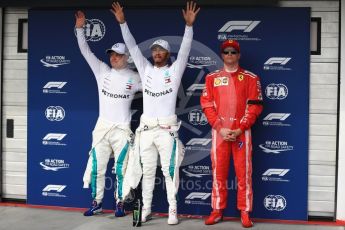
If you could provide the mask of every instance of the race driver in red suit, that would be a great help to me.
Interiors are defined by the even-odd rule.
[[[212,225],[222,220],[223,215],[223,211],[226,207],[227,201],[227,182],[231,153],[234,160],[234,164],[237,180],[237,206],[241,213],[241,221],[243,227],[252,227],[253,225],[248,213],[252,210],[252,200],[253,196],[252,187],[252,151],[251,128],[262,111],[263,107],[260,81],[259,77],[248,71],[243,69],[239,66],[240,52],[240,47],[238,42],[234,40],[226,40],[221,45],[221,55],[224,62],[224,68],[211,73],[206,76],[205,88],[201,97],[201,105],[210,125],[212,126],[212,145],[211,154],[213,181],[212,198],[212,206],[213,210],[210,215],[205,221],[205,225]]]

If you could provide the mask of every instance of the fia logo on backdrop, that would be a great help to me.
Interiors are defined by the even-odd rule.
[[[188,119],[191,124],[197,126],[195,125],[200,125],[204,126],[204,125],[208,124],[208,122],[206,116],[202,111],[201,109],[194,109],[190,111],[188,115]]]
[[[46,108],[45,113],[46,118],[50,121],[62,121],[65,117],[65,110],[60,106],[50,106]]]
[[[282,211],[286,208],[287,204],[287,202],[284,196],[280,195],[269,195],[264,198],[264,205],[267,210],[272,211]]]
[[[99,41],[105,36],[106,30],[105,24],[99,19],[86,19],[86,20],[85,24],[83,28],[86,41],[97,42]]]
[[[265,91],[266,97],[272,100],[281,100],[285,99],[288,95],[288,89],[286,85],[279,83],[280,84],[271,83],[266,87]]]

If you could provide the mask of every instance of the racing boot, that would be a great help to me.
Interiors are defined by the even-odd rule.
[[[251,228],[253,226],[253,222],[251,220],[248,212],[246,211],[241,211],[241,222],[243,227],[246,228]]]
[[[178,222],[177,213],[177,208],[175,207],[169,207],[169,216],[167,222],[170,225],[174,225],[178,224],[179,220]]]
[[[214,209],[211,213],[209,217],[205,220],[205,225],[213,225],[223,220],[223,210],[219,209]]]
[[[84,212],[84,216],[92,216],[97,214],[102,213],[102,202],[100,202],[98,203],[95,199],[92,203],[91,207],[86,211]]]
[[[147,208],[143,207],[142,212],[142,223],[144,223],[151,219],[152,219],[151,208]]]
[[[115,217],[122,217],[126,215],[125,211],[124,204],[122,201],[118,201],[116,205],[116,208],[114,213],[115,215]]]

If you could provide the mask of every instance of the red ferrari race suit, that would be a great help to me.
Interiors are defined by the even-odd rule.
[[[228,185],[227,181],[231,154],[233,155],[235,169],[237,180],[237,206],[239,210],[248,211],[252,211],[252,151],[251,128],[262,111],[263,107],[260,81],[259,77],[252,73],[239,67],[235,72],[227,72],[223,69],[211,73],[206,76],[206,80],[205,87],[200,100],[202,108],[212,128],[212,145],[211,154],[213,181],[212,198],[212,209],[225,209],[227,202],[227,195]],[[221,128],[227,128],[234,130],[240,128],[243,133],[237,137],[236,141],[225,141],[219,132]]]

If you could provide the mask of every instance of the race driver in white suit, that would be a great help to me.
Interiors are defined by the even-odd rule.
[[[176,195],[178,191],[178,186],[179,180],[178,169],[183,157],[183,146],[178,137],[178,131],[180,124],[177,120],[175,113],[177,95],[182,76],[186,67],[193,38],[193,24],[200,9],[196,7],[196,3],[192,2],[187,2],[186,9],[182,11],[186,23],[185,30],[180,49],[175,62],[169,66],[168,61],[170,57],[170,46],[167,41],[160,39],[154,41],[150,47],[154,64],[153,65],[144,57],[131,33],[125,20],[125,17],[122,6],[118,2],[112,4],[112,11],[116,19],[120,25],[124,41],[137,68],[143,85],[143,113],[140,121],[140,125],[136,132],[135,148],[140,154],[140,160],[142,164],[143,177],[142,182],[142,191],[143,203],[142,222],[145,222],[151,218],[151,208],[158,155],[160,155],[162,170],[165,179],[167,194],[167,198],[169,205],[169,213],[168,224],[178,224]]]
[[[133,135],[130,129],[131,115],[131,104],[135,93],[141,89],[141,85],[139,75],[135,72],[128,68],[127,62],[129,55],[128,51],[124,43],[117,43],[105,51],[109,55],[111,67],[97,58],[90,49],[85,39],[84,28],[86,19],[83,11],[78,11],[75,16],[76,20],[76,29],[78,45],[83,56],[89,65],[97,81],[99,100],[99,116],[95,127],[92,134],[93,136],[92,147],[83,179],[84,183],[84,188],[88,188],[91,183],[93,201],[90,208],[83,215],[90,216],[102,212],[102,201],[104,193],[105,179],[105,174],[110,156],[114,153],[114,158],[115,162],[114,167],[116,175],[116,186],[115,197],[116,201],[115,216],[120,217],[125,215],[125,211],[123,205],[124,194],[123,193],[123,180],[127,165],[128,157],[128,153]]]

